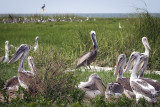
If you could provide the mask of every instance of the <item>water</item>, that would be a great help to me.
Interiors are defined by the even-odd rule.
[[[39,16],[47,16],[51,17],[56,16],[67,16],[65,15],[70,16],[75,16],[86,17],[90,17],[105,18],[126,18],[135,17],[138,15],[134,13],[77,13],[75,14],[11,14],[11,15],[15,16],[19,16],[23,17],[26,16],[24,17],[31,16],[36,16],[34,15]],[[151,15],[158,17],[160,17],[160,13],[151,13]],[[0,17],[7,16],[10,14],[1,14],[0,13]]]

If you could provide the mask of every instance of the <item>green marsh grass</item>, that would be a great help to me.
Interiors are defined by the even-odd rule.
[[[97,41],[100,48],[98,52],[96,61],[91,64],[96,65],[104,67],[108,66],[110,67],[114,67],[116,63],[118,55],[124,53],[127,57],[127,61],[132,51],[144,52],[144,47],[141,41],[142,36],[146,36],[151,47],[150,54],[149,64],[147,69],[152,70],[160,70],[160,57],[159,55],[160,51],[159,32],[160,24],[160,19],[152,16],[148,13],[143,13],[145,14],[141,14],[136,18],[96,18],[96,21],[93,21],[93,17],[89,22],[65,22],[29,23],[24,24],[20,23],[14,24],[6,24],[0,23],[0,56],[4,56],[4,44],[7,39],[11,45],[18,47],[22,44],[28,44],[34,46],[35,37],[39,35],[39,50],[35,53],[31,47],[30,51],[28,55],[34,57],[34,62],[38,72],[39,72],[38,79],[44,80],[46,74],[49,79],[46,80],[47,84],[42,84],[42,90],[39,92],[38,97],[33,96],[29,98],[29,103],[21,99],[16,99],[11,102],[7,103],[0,103],[0,105],[12,106],[16,106],[20,104],[23,106],[44,106],[42,105],[51,106],[55,105],[60,106],[96,106],[100,104],[103,106],[126,106],[129,104],[134,107],[142,106],[146,106],[147,102],[143,99],[137,104],[134,100],[130,100],[125,97],[120,98],[117,102],[108,101],[104,103],[103,96],[98,97],[92,100],[89,105],[83,100],[83,93],[75,87],[80,81],[87,81],[89,76],[93,73],[88,70],[84,72],[78,70],[72,73],[64,73],[64,71],[69,68],[71,69],[75,69],[77,63],[77,59],[83,54],[87,52],[93,48],[91,39],[89,34],[92,29],[96,32]],[[18,62],[11,65],[5,64],[0,64],[0,88],[1,90],[7,79],[17,75],[18,67]],[[106,72],[102,71],[100,72],[96,72],[102,79],[105,85],[110,82],[116,81],[116,77],[113,76],[113,71]],[[146,74],[145,77],[155,79],[160,81],[159,75],[150,73],[152,74]],[[29,70],[28,63],[26,59],[24,67],[25,66],[25,70]],[[15,49],[10,49],[10,59],[13,53],[14,55]],[[117,28],[120,21],[122,29]],[[125,77],[130,77],[130,74],[124,74]],[[58,72],[53,75],[53,72],[57,70],[58,67]],[[74,91],[71,91],[68,86],[72,87]],[[159,102],[154,105],[158,106]],[[67,92],[64,91],[63,88],[67,90]],[[83,20],[86,18],[82,18]]]

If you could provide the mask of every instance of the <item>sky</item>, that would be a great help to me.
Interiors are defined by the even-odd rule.
[[[0,0],[0,14],[21,13],[32,13],[34,14],[39,13],[134,13],[136,12],[136,8],[141,8],[146,9],[151,13],[160,13],[160,0]],[[45,10],[46,11],[42,12],[41,6],[42,8],[43,4],[45,4],[46,5]]]

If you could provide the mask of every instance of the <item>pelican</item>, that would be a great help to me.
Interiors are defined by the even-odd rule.
[[[148,62],[148,56],[144,55],[141,55],[141,59],[139,60],[144,60],[145,61],[142,67],[138,77],[140,79],[142,79],[151,85],[155,88],[156,92],[160,92],[160,82],[159,82],[156,80],[149,78],[144,78],[144,72],[147,66]]]
[[[141,56],[140,55],[140,54],[135,52],[135,53],[131,55],[129,62],[129,64],[134,60],[136,60],[136,62],[133,68],[130,79],[130,84],[133,91],[136,96],[136,101],[139,101],[140,98],[144,98],[145,99],[149,102],[153,102],[153,103],[157,101],[156,96],[156,91],[154,87],[142,79],[137,78],[137,76],[136,72],[137,72],[140,61]]]
[[[14,91],[18,91],[19,86],[18,77],[16,76],[14,76],[8,80],[7,81],[5,84],[3,89],[9,91],[13,92]]]
[[[120,83],[116,82],[110,82],[112,83],[108,83],[105,93],[105,97],[108,98],[111,96],[109,95],[114,95],[115,98],[119,98],[123,93],[124,92],[124,88]]]
[[[78,88],[79,88],[86,92],[85,94],[85,98],[91,99],[89,98],[95,98],[95,96],[99,95],[104,94],[103,86],[105,88],[106,88],[101,79],[96,73],[94,73],[90,75],[88,82],[80,82],[79,86],[78,84]]]
[[[34,52],[35,51],[39,50],[38,49],[38,43],[39,37],[37,36],[35,40]]]
[[[149,45],[148,41],[146,37],[143,37],[142,40],[142,42],[145,48],[145,52],[144,53],[140,53],[140,55],[146,55],[149,59],[149,49],[151,49]],[[139,70],[141,70],[143,65],[147,65],[148,64],[148,60],[144,61],[144,58],[141,58],[140,63],[138,69]],[[135,62],[131,62],[131,66],[128,64],[127,65],[126,69],[127,68],[125,71],[126,72],[132,68],[134,66]],[[134,51],[133,54],[135,53]],[[140,52],[135,52],[138,53]],[[129,65],[130,67],[128,67]],[[129,60],[130,60],[130,59],[129,58]]]
[[[9,41],[6,41],[5,44],[5,56],[0,57],[0,62],[5,63],[9,61]]]
[[[37,74],[34,62],[33,57],[29,56],[28,59],[28,64],[31,71],[30,72],[35,75]]]
[[[119,23],[119,29],[121,29],[122,28],[120,24],[120,21]]]
[[[88,52],[80,57],[78,60],[78,63],[76,68],[78,68],[85,65],[88,65],[91,70],[90,65],[96,58],[97,54],[97,50],[96,49],[100,50],[99,49],[98,44],[97,45],[96,35],[95,31],[91,31],[90,34],[93,44],[93,49],[89,52]]]
[[[34,74],[33,73],[29,71],[25,71],[24,64],[25,59],[29,51],[29,46],[27,44],[24,44],[20,45],[20,46],[12,57],[10,61],[9,60],[8,64],[11,64],[15,62],[19,59],[20,59],[20,61],[18,71],[18,79],[20,86],[21,86],[26,89],[28,89],[29,85],[33,83]]]
[[[130,85],[130,78],[123,77],[123,70],[126,63],[126,55],[124,54],[120,54],[118,57],[118,61],[116,65],[116,68],[114,72],[114,75],[117,75],[117,77],[116,81],[121,84],[124,88],[124,93],[126,96],[127,97],[131,99],[131,98],[135,97],[135,94],[134,94]]]
[[[19,85],[20,85],[18,79],[18,77],[16,76],[14,76],[8,80],[7,81],[5,84],[3,89],[5,89],[5,90],[13,92],[14,91],[18,91]],[[29,56],[28,59],[28,64],[31,71],[30,72],[34,74],[35,75],[36,75],[34,62],[33,59],[33,57]]]

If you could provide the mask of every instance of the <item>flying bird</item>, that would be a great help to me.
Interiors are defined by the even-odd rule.
[[[45,11],[44,8],[45,8],[45,4],[41,7],[43,12]]]

